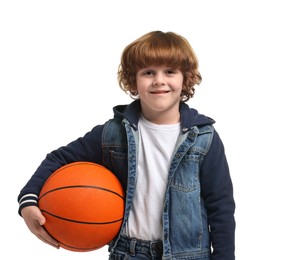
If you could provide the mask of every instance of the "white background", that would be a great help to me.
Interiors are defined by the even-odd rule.
[[[224,142],[232,176],[237,207],[236,254],[237,260],[284,259],[308,259],[307,245],[308,219],[307,206],[308,190],[305,176],[308,172],[307,162],[308,132],[307,120],[308,54],[308,9],[304,0],[212,1],[199,0],[113,1],[42,1],[8,1],[0,1],[0,52],[1,174],[1,242],[0,259],[16,259],[20,256],[24,259],[107,259],[107,248],[85,253],[79,253],[55,249],[44,244],[29,232],[21,217],[17,213],[17,195],[47,153],[83,135],[97,124],[103,123],[112,116],[112,106],[132,101],[117,85],[116,73],[123,48],[138,37],[152,30],[173,31],[181,34],[189,40],[199,58],[203,82],[196,89],[196,95],[188,104],[216,120],[215,126]]]

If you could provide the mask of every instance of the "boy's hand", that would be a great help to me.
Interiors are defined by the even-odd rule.
[[[40,210],[37,206],[30,206],[26,207],[21,210],[21,214],[26,224],[31,232],[44,242],[56,248],[59,248],[59,243],[47,233],[43,226],[45,224],[46,220],[44,216],[42,214]]]

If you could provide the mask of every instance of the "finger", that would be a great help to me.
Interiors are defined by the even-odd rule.
[[[52,246],[58,249],[60,248],[60,247],[57,241],[51,238],[49,238],[45,236],[43,236],[39,234],[35,235],[42,241],[47,244]]]
[[[40,232],[37,232],[36,236],[44,242],[57,248],[59,248],[60,247],[58,241],[53,238],[45,229],[43,226],[42,227],[39,231]]]

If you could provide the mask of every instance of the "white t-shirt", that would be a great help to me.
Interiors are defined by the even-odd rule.
[[[175,145],[180,131],[180,123],[168,125],[159,125],[152,123],[141,116],[138,126],[139,136],[139,147],[137,173],[137,182],[131,210],[126,228],[126,234],[130,237],[146,240],[155,240],[162,239],[163,230],[162,229],[162,216],[163,206],[168,179],[168,173],[170,166],[171,158],[173,154]]]

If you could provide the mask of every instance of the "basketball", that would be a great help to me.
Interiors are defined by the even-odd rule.
[[[86,162],[75,162],[64,166],[55,171],[47,180],[42,188],[39,196],[38,205],[46,220],[44,227],[51,236],[58,241],[62,248],[72,251],[89,251],[98,249],[109,243],[119,232],[123,220],[124,210],[124,192],[120,182],[113,173],[103,166],[94,163]]]

